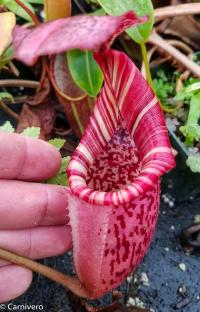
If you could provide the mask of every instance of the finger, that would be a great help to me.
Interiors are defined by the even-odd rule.
[[[59,186],[35,183],[29,183],[18,181],[0,180],[0,229],[19,229],[32,227],[36,227],[39,225],[58,225],[67,224],[69,220],[68,215],[68,201],[69,191],[67,188]]]
[[[4,249],[8,250],[26,257],[34,259],[40,259],[48,257],[55,256],[63,254],[70,249],[72,245],[71,230],[69,226],[52,226],[50,227],[41,227],[33,229],[22,230],[6,231],[0,231],[0,247]],[[8,263],[0,259],[0,266],[7,265]]]
[[[21,135],[12,133],[0,132],[0,174],[0,178],[5,179],[15,179],[33,181],[41,181],[55,175],[59,169],[61,160],[61,157],[59,153],[54,147],[47,143],[41,140],[38,140]]]
[[[3,303],[11,300],[18,297],[19,296],[25,292],[29,287],[31,283],[32,279],[32,272],[24,268],[14,265],[8,265],[8,266],[0,268],[0,302]]]

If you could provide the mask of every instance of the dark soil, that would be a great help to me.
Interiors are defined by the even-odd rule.
[[[176,205],[172,208],[163,204],[161,206],[161,211],[155,237],[152,243],[149,251],[143,262],[138,269],[138,273],[142,272],[146,272],[148,276],[150,287],[140,286],[138,293],[146,304],[146,307],[151,307],[157,312],[165,312],[176,311],[175,306],[185,298],[178,293],[179,286],[185,285],[187,292],[186,297],[189,303],[183,308],[177,309],[178,311],[193,312],[200,312],[200,302],[199,298],[200,292],[200,253],[195,253],[188,255],[183,252],[179,242],[179,236],[181,231],[193,223],[194,216],[200,213],[200,199],[198,198]],[[179,267],[180,263],[184,263],[186,267],[186,272],[182,271]]]

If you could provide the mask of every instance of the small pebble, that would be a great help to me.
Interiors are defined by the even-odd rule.
[[[127,307],[134,306],[140,308],[145,308],[144,302],[141,301],[139,297],[134,297],[136,298],[129,297],[129,298],[126,305],[129,306]]]
[[[142,271],[140,280],[144,286],[149,287],[150,286],[149,279],[146,272],[143,272]]]
[[[133,281],[133,276],[131,275],[127,277],[127,282],[130,283],[131,283],[132,279]]]
[[[165,204],[167,204],[170,208],[174,207],[174,201],[166,195],[164,194],[163,193],[162,198]]]
[[[40,17],[43,19],[45,19],[45,11],[44,10],[40,12]]]
[[[190,155],[196,155],[194,154],[198,153],[199,149],[196,147],[191,147],[193,148],[188,148],[188,151]]]
[[[186,296],[187,293],[187,289],[185,284],[182,284],[178,289],[178,293],[183,296]]]
[[[166,252],[169,252],[169,248],[167,247],[164,248]]]
[[[180,263],[179,266],[180,270],[184,272],[186,271],[186,267],[185,263]]]
[[[137,283],[138,281],[138,279],[136,275],[134,277],[134,283]]]
[[[199,222],[200,224],[200,215],[198,214],[199,215],[195,215],[194,218],[194,223],[198,224]]]

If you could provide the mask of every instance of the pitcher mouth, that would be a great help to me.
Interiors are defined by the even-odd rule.
[[[100,205],[116,205],[128,203],[135,198],[139,197],[152,188],[155,183],[157,183],[162,174],[158,163],[156,169],[156,162],[149,161],[145,161],[153,152],[153,150],[141,160],[140,154],[133,140],[124,126],[121,120],[111,139],[100,153],[94,158],[90,164],[86,163],[84,165],[80,153],[79,155],[80,146],[75,152],[68,168],[70,186],[73,194],[90,203]],[[171,153],[171,148],[160,147],[157,152]]]
[[[124,53],[112,50],[108,50],[100,53],[95,53],[95,58],[104,73],[105,81],[104,85],[95,105],[94,111],[80,143],[74,153],[67,169],[70,188],[72,193],[87,202],[98,205],[117,205],[127,203],[136,198],[141,196],[146,192],[151,189],[163,174],[173,168],[175,164],[168,137],[168,132],[166,127],[164,118],[157,99],[136,67],[128,57]],[[115,179],[110,176],[112,183],[109,182],[101,167],[106,164],[108,171],[110,159],[110,166],[117,166],[117,163],[112,161],[110,153],[115,145],[114,154],[117,158],[120,154],[119,163],[125,160],[121,149],[124,143],[125,146],[124,154],[129,147],[129,160],[128,167],[122,166],[126,178],[122,179],[118,175],[115,186],[113,182]],[[102,162],[101,154],[103,155],[107,153],[107,162]],[[100,169],[102,176],[97,178],[97,184],[95,184],[94,177],[98,176]],[[119,125],[125,132],[124,136],[120,135]],[[123,142],[122,137],[128,139],[128,144]],[[129,170],[133,172],[131,178],[128,173]],[[114,144],[109,152],[109,145]],[[135,163],[132,158],[139,158]],[[112,167],[111,174],[114,172]],[[115,142],[117,137],[118,142]],[[123,144],[119,141],[122,140]]]

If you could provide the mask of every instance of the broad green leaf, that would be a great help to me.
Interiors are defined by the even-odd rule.
[[[2,55],[4,51],[11,42],[12,40],[12,31],[16,23],[16,19],[14,14],[11,12],[3,12],[5,13],[0,13],[0,56]]]
[[[20,6],[17,4],[15,0],[3,0],[2,2],[4,6],[10,10],[12,12],[26,20],[31,22],[32,20],[32,19],[28,13]],[[24,5],[26,5],[29,10],[31,10],[34,14],[34,10],[32,6],[25,0],[20,0],[22,1]]]
[[[93,97],[96,97],[100,90],[102,85],[103,79],[103,75],[98,65],[95,61],[93,57],[93,53],[90,51],[70,50],[72,51],[67,52],[67,58],[70,71],[73,78],[77,85],[82,89],[89,95]]]
[[[70,158],[71,157],[66,157],[62,158],[61,166],[59,172],[56,174],[57,175],[47,180],[47,183],[52,184],[67,186],[68,186],[68,181],[66,171],[66,169],[68,165]]]
[[[0,100],[8,99],[9,100],[12,102],[14,102],[13,96],[9,93],[7,92],[0,92]]]
[[[6,122],[5,122],[3,126],[0,127],[0,131],[2,131],[12,133],[14,132],[14,128],[13,127],[9,121],[8,121]]]
[[[200,173],[200,154],[196,154],[198,155],[189,156],[186,162],[188,167],[190,167],[191,171],[195,173]]]
[[[148,40],[153,24],[154,19],[153,14],[153,7],[151,1],[152,0],[98,0],[99,4],[102,6],[106,13],[110,15],[114,15],[115,16],[120,15],[130,10],[134,11],[138,16],[143,16],[148,15],[150,20],[146,23],[133,28],[131,28],[126,31],[131,38],[135,41],[140,44],[145,42]]]
[[[106,14],[103,8],[99,8],[101,9],[96,10],[93,12],[88,14],[88,15],[97,16],[104,16]]]
[[[64,146],[65,142],[65,140],[64,139],[54,138],[56,139],[52,139],[47,142],[49,143],[59,150]]]
[[[22,134],[28,136],[28,137],[37,138],[35,139],[39,138],[40,132],[40,128],[38,127],[29,127],[25,129],[22,133]]]

